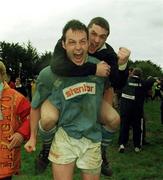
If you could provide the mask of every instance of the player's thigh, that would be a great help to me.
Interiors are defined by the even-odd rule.
[[[41,108],[41,118],[43,122],[45,119],[46,123],[48,121],[53,121],[57,122],[59,117],[59,112],[57,108],[48,100],[46,100],[42,103]]]
[[[73,162],[69,164],[58,164],[52,163],[52,167],[53,177],[55,180],[72,180],[73,178],[74,170],[75,162]]]
[[[105,101],[112,105],[113,103],[114,91],[112,87],[107,88],[104,92],[104,97],[103,97]]]
[[[101,122],[104,124],[109,126],[113,128],[117,128],[118,124],[119,126],[120,121],[120,117],[118,113],[112,106],[112,105],[107,102],[108,101],[103,100],[102,102],[101,109]]]

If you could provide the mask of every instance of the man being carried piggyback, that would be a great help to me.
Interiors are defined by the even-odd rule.
[[[127,77],[128,70],[118,70],[118,65],[117,56],[113,49],[107,44],[105,42],[110,32],[109,24],[106,20],[100,17],[92,19],[88,27],[89,31],[89,49],[90,55],[96,56],[102,60],[109,62],[109,66],[103,61],[97,64],[92,63],[88,61],[81,65],[77,65],[68,59],[66,52],[62,47],[61,41],[59,41],[55,49],[54,54],[54,58],[51,64],[51,68],[53,72],[62,76],[86,76],[95,74],[98,76],[108,76],[110,73],[110,67],[111,69],[111,74],[109,80],[111,81],[111,85],[116,88],[121,87]],[[109,124],[109,126],[104,126],[103,130],[102,153],[103,160],[102,169],[102,173],[106,175],[111,175],[112,173],[106,158],[106,148],[110,140],[111,136],[115,131],[119,124],[119,116],[117,112],[111,107],[112,101],[112,97],[113,89],[108,87],[108,81],[106,84],[107,90],[105,90],[101,111],[101,122],[104,124]],[[41,107],[41,113],[40,128],[42,133],[44,129],[45,130],[44,134],[50,130],[52,138],[47,137],[44,141],[43,149],[40,153],[39,157],[36,163],[39,170],[44,170],[49,162],[47,158],[48,156],[51,143],[54,134],[52,130],[58,120],[59,113],[58,109],[53,106],[46,100]],[[126,65],[130,52],[125,48],[121,48],[118,53],[119,57],[119,63]],[[39,101],[41,102],[34,106],[34,108],[39,107],[41,103],[50,95],[52,87],[48,85],[44,91],[41,92],[47,93],[45,98],[45,94],[39,97],[44,97]],[[81,60],[80,59],[80,53],[75,55],[77,59]],[[47,109],[52,109],[48,114]],[[37,110],[33,109],[32,113]],[[75,42],[71,41],[72,45]]]

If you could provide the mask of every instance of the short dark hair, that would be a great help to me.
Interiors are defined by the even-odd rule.
[[[107,35],[111,34],[110,33],[110,27],[108,21],[102,17],[96,17],[92,19],[88,25],[88,29],[92,27],[93,24],[95,24],[99,26],[100,26],[108,31],[108,34]]]
[[[71,21],[67,22],[62,31],[62,39],[65,43],[66,37],[66,32],[70,29],[72,29],[74,31],[78,30],[81,31],[85,31],[87,35],[87,39],[88,37],[88,30],[85,24],[84,24],[78,20],[74,20],[76,19],[72,20],[69,20]]]
[[[142,78],[143,74],[143,73],[142,69],[137,67],[138,68],[134,68],[132,72],[132,74],[141,78]]]

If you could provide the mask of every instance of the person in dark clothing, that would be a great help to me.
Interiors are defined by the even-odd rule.
[[[129,138],[129,132],[130,126],[132,126],[133,132],[133,139],[135,150],[135,152],[140,152],[142,143],[142,135],[143,127],[142,129],[143,124],[141,123],[143,123],[142,118],[143,120],[144,106],[144,101],[147,93],[150,88],[152,87],[153,81],[149,80],[142,80],[142,70],[139,68],[134,68],[134,69],[126,84],[122,90],[120,105],[120,112],[121,122],[120,126],[119,143],[120,147],[119,148],[119,152],[124,152],[126,146]]]
[[[112,87],[118,88],[123,86],[128,76],[128,69],[118,70],[118,63],[126,67],[127,61],[130,54],[130,51],[125,48],[120,48],[118,55],[116,54],[111,46],[105,42],[110,32],[110,28],[108,22],[104,19],[100,17],[92,19],[88,26],[89,34],[89,39],[90,43],[89,48],[89,55],[93,56],[99,59],[108,63],[111,68],[111,73],[108,79],[110,82]],[[100,73],[99,73],[102,63],[96,65],[88,62],[81,66],[77,66],[71,61],[67,57],[65,51],[62,46],[62,42],[63,38],[57,42],[54,52],[54,56],[51,62],[51,68],[53,72],[61,76],[84,76],[93,75],[104,76],[108,75],[104,70]],[[111,123],[112,123],[112,127],[108,131],[109,132],[105,133],[107,137],[103,138],[106,142],[102,143],[106,146],[103,149],[103,157],[106,156],[106,147],[108,146],[108,136],[110,137],[113,133],[119,124],[119,115],[112,107],[109,103],[105,103],[106,107],[104,113],[108,111],[108,115],[103,117],[103,121],[104,125],[106,120],[107,122],[107,118],[113,116]],[[110,175],[111,174],[108,169],[108,165],[107,158],[104,158],[102,169],[102,173],[106,175]],[[104,97],[106,101],[110,98],[105,91]],[[42,149],[40,157],[42,157],[43,151]],[[126,50],[127,52],[127,57],[123,58],[126,56]],[[120,57],[118,62],[118,56]],[[80,53],[79,55],[78,54],[80,60]],[[106,169],[103,171],[104,167]],[[105,128],[104,131],[107,131]]]
[[[16,90],[22,94],[26,97],[27,97],[27,93],[26,88],[22,85],[21,80],[19,77],[17,79],[16,77],[15,84],[15,90]]]

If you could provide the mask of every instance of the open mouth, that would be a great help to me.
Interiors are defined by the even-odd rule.
[[[89,51],[93,53],[97,50],[98,46],[99,45],[95,45],[91,43],[89,47]]]
[[[76,62],[79,64],[83,62],[83,53],[79,53],[81,54],[74,54],[75,63]]]
[[[83,56],[83,54],[74,54],[75,59],[81,59]]]

